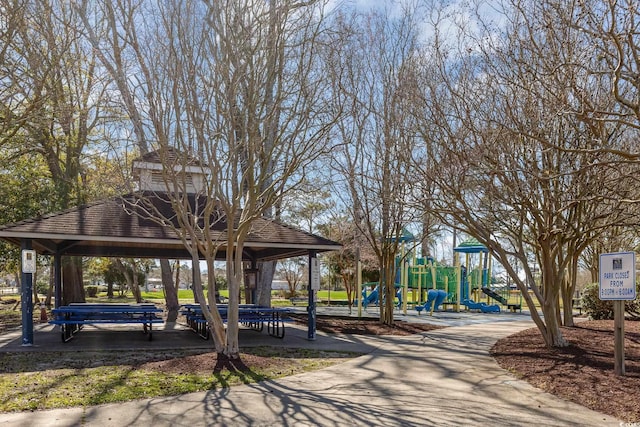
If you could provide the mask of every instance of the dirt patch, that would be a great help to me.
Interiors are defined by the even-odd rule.
[[[194,373],[219,372],[223,370],[244,372],[254,368],[265,369],[276,364],[272,356],[288,357],[287,352],[293,358],[297,351],[293,349],[280,348],[275,355],[260,356],[243,352],[240,361],[225,359],[219,359],[215,353],[211,352],[197,354],[166,360],[152,361],[142,364],[140,368],[171,373]],[[386,335],[405,336],[442,328],[442,326],[420,323],[411,323],[403,321],[395,321],[393,326],[383,324],[379,320],[368,318],[359,319],[351,317],[331,316],[316,316],[316,329],[328,333],[335,333],[361,335]],[[295,321],[307,325],[307,316],[295,314],[290,317]],[[334,353],[327,353],[325,357],[330,358],[337,357]]]
[[[316,329],[323,332],[330,333],[335,333],[367,335],[386,335],[405,336],[443,328],[443,326],[421,323],[412,323],[396,320],[393,325],[388,325],[381,323],[378,319],[366,318],[357,319],[357,318],[345,316],[316,316]],[[300,315],[296,314],[290,316],[294,321],[307,325],[307,315]]]
[[[547,349],[537,328],[526,330],[498,341],[492,349],[491,353],[500,366],[536,387],[563,398],[629,422],[640,422],[640,337],[640,321],[625,321],[625,360],[626,375],[622,377],[614,375],[614,346],[613,321],[587,321],[570,328],[562,328],[562,332],[571,345],[565,348]]]
[[[241,359],[232,360],[227,358],[219,358],[215,352],[209,352],[166,360],[143,363],[139,368],[159,372],[183,374],[203,374],[212,372],[217,373],[223,370],[242,372],[249,372],[252,370],[262,370],[267,367],[273,367],[275,361],[270,357],[266,357],[245,353],[242,354]]]
[[[262,347],[255,349],[249,348],[243,349],[240,359],[232,359],[221,357],[216,352],[201,352],[184,356],[145,361],[136,368],[159,372],[185,374],[195,374],[218,373],[223,371],[236,372],[267,371],[286,371],[292,361],[298,358],[312,357],[326,361],[339,362],[357,356],[357,354],[348,352],[318,351],[314,350],[310,352],[303,349],[271,347]]]

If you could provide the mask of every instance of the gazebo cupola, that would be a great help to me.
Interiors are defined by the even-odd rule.
[[[167,147],[147,153],[134,160],[132,167],[134,177],[138,177],[139,191],[168,192],[176,191],[173,185],[173,177],[178,184],[179,192],[190,194],[202,193],[205,187],[206,169],[201,162],[194,158],[183,154],[171,147]]]

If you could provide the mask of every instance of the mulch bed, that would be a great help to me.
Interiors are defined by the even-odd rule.
[[[388,325],[384,324],[377,319],[369,318],[360,318],[345,316],[316,316],[316,329],[323,332],[330,333],[358,334],[363,335],[388,335],[405,336],[443,328],[443,326],[434,325],[423,323],[411,323],[396,320],[393,325]],[[307,315],[301,314],[295,314],[290,316],[294,321],[307,325]]]
[[[575,327],[561,329],[570,346],[563,348],[550,349],[545,346],[539,330],[535,328],[526,330],[498,341],[492,349],[491,353],[500,366],[536,387],[566,399],[629,422],[640,422],[640,321],[625,321],[625,377],[616,376],[614,372],[614,337],[612,320],[579,322]]]

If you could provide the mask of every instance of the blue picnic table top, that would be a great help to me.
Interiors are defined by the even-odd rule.
[[[240,304],[238,308],[238,320],[243,323],[248,324],[254,329],[261,332],[265,322],[270,335],[280,338],[284,337],[284,328],[282,314],[288,314],[291,310],[287,308],[277,308],[267,307],[250,304]],[[186,318],[187,322],[191,328],[203,338],[208,339],[209,333],[207,325],[207,321],[203,313],[202,307],[198,304],[185,304],[181,306],[181,312]],[[217,306],[218,311],[224,322],[228,322],[228,312],[229,306],[225,304]]]
[[[54,317],[49,323],[62,326],[62,338],[63,342],[67,342],[80,330],[83,325],[94,324],[105,324],[109,323],[118,324],[135,323],[142,324],[144,332],[148,335],[150,341],[152,337],[151,331],[153,323],[162,323],[165,321],[156,314],[164,312],[163,310],[150,303],[128,304],[73,303],[66,306],[57,307],[51,311]]]
[[[83,303],[72,303],[68,305],[52,309],[52,314],[63,314],[67,313],[71,314],[76,313],[80,314],[85,313],[125,313],[135,314],[158,313],[162,312],[163,310],[150,303],[136,304],[105,304]]]

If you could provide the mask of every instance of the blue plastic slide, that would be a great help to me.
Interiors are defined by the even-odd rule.
[[[438,310],[439,306],[443,303],[447,296],[447,293],[443,290],[438,290],[432,289],[427,291],[427,300],[423,306],[416,306],[416,309],[420,314],[422,310],[430,311],[433,303],[433,311]]]
[[[377,286],[367,295],[366,289],[363,289],[362,294],[362,304],[365,308],[370,304],[376,304],[378,301],[378,294],[379,296],[378,286]],[[357,305],[357,300],[358,299],[354,300],[354,304]]]
[[[499,305],[495,304],[496,305],[489,305],[483,302],[476,302],[470,299],[466,299],[462,301],[463,305],[467,306],[468,309],[473,310],[479,310],[484,313],[488,313],[493,312],[499,313],[500,309]]]

